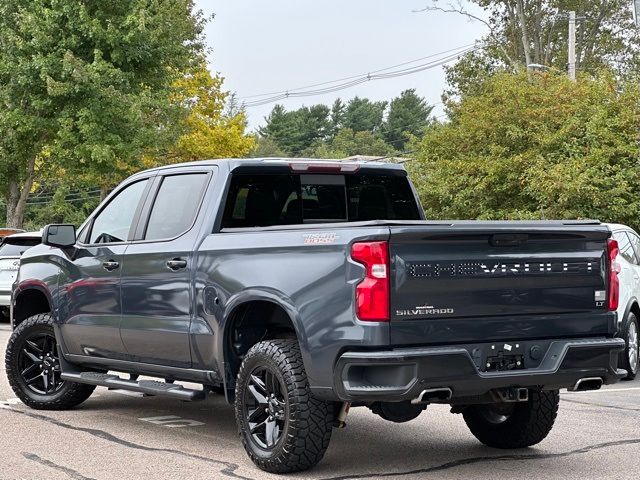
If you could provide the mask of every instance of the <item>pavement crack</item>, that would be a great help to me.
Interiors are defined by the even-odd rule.
[[[563,398],[562,401],[565,402],[584,405],[592,406],[596,407],[627,411],[640,412],[640,408],[626,407],[625,406],[609,405],[606,404],[589,402]]]
[[[407,471],[370,473],[348,475],[323,478],[319,480],[352,480],[370,478],[395,477],[433,473],[451,469],[462,466],[496,461],[500,462],[530,460],[537,460],[559,458],[587,453],[596,450],[621,446],[626,445],[633,445],[640,444],[640,438],[635,439],[630,439],[606,442],[587,446],[574,450],[559,453],[539,454],[534,454],[487,456],[472,457],[449,462],[431,467]]]
[[[49,460],[43,458],[34,453],[23,452],[22,454],[24,458],[39,463],[43,465],[65,473],[73,480],[95,480],[94,478],[85,476],[75,470],[65,466],[57,464]]]
[[[83,432],[106,441],[114,443],[128,448],[145,451],[167,453],[192,459],[201,461],[221,467],[219,473],[225,476],[245,480],[254,480],[253,478],[240,475],[235,472],[239,469],[239,465],[229,462],[218,460],[195,454],[185,452],[173,449],[152,447],[136,443],[120,438],[105,431],[97,429],[75,426],[47,416],[34,413],[23,410],[13,409],[0,410],[0,411],[24,415],[31,418],[49,423],[59,427],[75,431]]]

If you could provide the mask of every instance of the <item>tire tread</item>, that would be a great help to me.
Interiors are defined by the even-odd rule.
[[[288,473],[301,471],[311,468],[323,458],[330,441],[334,421],[333,404],[316,399],[311,394],[299,347],[295,340],[279,339],[259,342],[248,351],[240,368],[236,389],[236,418],[240,434],[244,447],[252,461],[261,469],[273,473]],[[245,430],[243,418],[243,391],[244,380],[250,373],[250,364],[254,358],[260,361],[273,361],[283,374],[288,392],[289,416],[289,428],[283,443],[275,448],[273,455],[267,458],[256,455],[250,444],[249,434]]]
[[[18,380],[18,373],[14,367],[14,362],[16,358],[16,353],[17,343],[24,332],[34,327],[43,326],[53,329],[53,317],[48,313],[42,313],[28,318],[19,324],[13,332],[7,345],[5,356],[5,365],[7,377],[10,385],[17,397],[26,405],[33,409],[46,410],[64,410],[72,408],[82,403],[89,398],[95,389],[95,386],[70,382],[66,381],[61,391],[52,396],[48,401],[43,395],[38,396],[44,400],[37,400],[28,395],[22,388]]]

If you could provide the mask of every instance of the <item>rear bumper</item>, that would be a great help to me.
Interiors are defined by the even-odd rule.
[[[415,399],[424,389],[439,388],[449,388],[452,392],[451,402],[459,398],[486,394],[492,389],[510,387],[531,387],[549,389],[569,388],[582,378],[600,377],[604,384],[615,383],[626,375],[625,371],[617,368],[618,353],[624,349],[624,340],[614,338],[592,338],[590,339],[552,340],[540,343],[544,353],[537,362],[525,361],[525,367],[529,363],[537,363],[536,367],[513,370],[485,372],[478,367],[485,361],[480,353],[485,348],[491,348],[490,344],[459,345],[446,347],[406,348],[385,351],[347,352],[338,358],[334,374],[334,389],[341,401],[399,401]]]

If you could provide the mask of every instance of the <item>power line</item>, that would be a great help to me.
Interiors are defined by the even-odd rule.
[[[321,95],[332,93],[356,86],[360,84],[372,81],[399,77],[413,74],[440,66],[452,61],[461,55],[481,48],[473,46],[456,52],[433,61],[385,73],[369,73],[356,77],[352,80],[318,89],[311,90],[295,91],[290,90],[279,92],[272,96],[244,103],[244,107],[250,108],[265,105],[289,98],[296,98]]]
[[[360,74],[341,78],[334,80],[317,83],[304,86],[281,91],[270,92],[266,93],[250,95],[238,98],[242,100],[253,98],[277,95],[304,89],[312,88],[355,79],[366,75],[375,74],[396,68],[414,63],[445,54],[472,47],[476,44],[469,44],[419,58],[376,70],[368,72],[365,74]]]

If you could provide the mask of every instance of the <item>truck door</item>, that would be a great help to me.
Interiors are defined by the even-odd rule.
[[[120,279],[124,253],[133,235],[142,204],[152,180],[142,179],[126,185],[90,220],[89,227],[80,236],[72,261],[66,265],[60,276],[60,308],[58,314],[66,348],[69,354],[121,359],[125,353],[119,330],[121,314]]]
[[[212,173],[190,169],[170,170],[168,174],[158,176],[156,184],[143,211],[136,235],[137,241],[129,245],[124,255],[121,281],[122,297],[122,317],[120,332],[130,360],[139,362],[180,367],[191,367],[191,361],[189,333],[193,311],[193,251],[199,236],[198,228],[194,226],[204,192]]]

